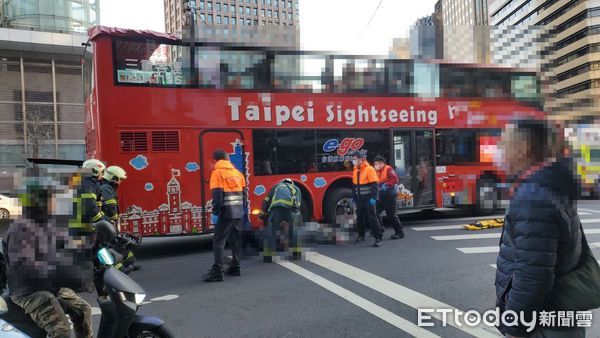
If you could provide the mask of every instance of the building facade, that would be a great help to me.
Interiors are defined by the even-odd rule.
[[[197,9],[194,18],[194,38],[212,42],[246,43],[250,44],[299,48],[299,0],[193,0],[188,2]],[[189,25],[192,21],[190,16],[185,10],[187,1],[177,0],[164,0],[166,32],[186,38],[190,33]]]
[[[448,61],[471,63],[489,63],[490,59],[490,53],[488,17],[488,7],[487,0],[441,0],[440,4],[436,4],[436,10],[441,11],[441,20],[443,24],[443,58]]]
[[[517,64],[525,59],[533,60],[540,69],[545,79],[543,91],[546,97],[546,108],[551,116],[559,120],[580,121],[597,117],[599,113],[598,107],[600,94],[600,65],[600,0],[522,0],[518,1],[496,0],[490,3],[490,22],[497,27],[493,35],[494,62],[508,64]]]
[[[0,0],[2,11],[0,23],[0,131],[0,165],[9,166],[20,159],[31,157],[73,159],[82,160],[85,155],[84,130],[84,105],[82,56],[85,48],[82,44],[87,41],[87,29],[99,21],[98,13],[99,5],[98,0],[46,1],[24,1]]]
[[[410,29],[410,44],[411,58],[418,59],[436,59],[436,27],[434,24],[434,20],[432,15],[418,19],[416,22]]]

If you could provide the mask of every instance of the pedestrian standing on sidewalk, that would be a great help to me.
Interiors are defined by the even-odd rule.
[[[223,253],[225,245],[228,239],[232,252],[232,260],[225,274],[233,276],[241,276],[241,269],[238,255],[244,215],[244,205],[246,198],[246,184],[244,176],[237,170],[229,160],[229,157],[223,149],[218,149],[213,153],[213,157],[216,162],[214,171],[212,172],[210,180],[210,187],[212,194],[212,206],[211,223],[215,225],[213,240],[214,264],[208,273],[202,276],[203,281],[208,282],[212,282],[223,281]]]
[[[374,158],[374,168],[376,169],[379,181],[379,203],[377,207],[377,212],[385,211],[386,215],[386,218],[390,220],[395,232],[391,237],[391,239],[396,239],[403,238],[404,234],[401,223],[396,213],[397,209],[397,197],[396,186],[400,183],[397,174],[391,166],[387,165],[385,159],[379,155]],[[383,220],[380,220],[381,223],[383,227]]]
[[[353,177],[353,198],[357,207],[357,230],[358,234],[356,242],[364,241],[365,237],[365,223],[369,224],[372,235],[375,239],[374,247],[380,247],[382,241],[383,231],[378,218],[376,205],[378,197],[378,179],[376,171],[367,161],[364,156],[360,151],[355,151],[352,156],[352,162],[354,166]]]
[[[532,332],[527,332],[524,325],[512,325],[501,321],[499,329],[507,337],[557,337],[572,338],[585,337],[585,328],[573,325],[569,328],[540,327],[540,311],[562,311],[585,305],[564,303],[561,299],[570,295],[572,288],[563,282],[566,275],[579,269],[580,259],[585,256],[587,246],[580,223],[575,203],[577,196],[577,183],[573,174],[569,159],[565,158],[557,141],[559,133],[548,122],[532,120],[520,120],[507,125],[498,145],[497,165],[502,166],[513,184],[511,200],[506,216],[500,243],[495,283],[497,304],[502,314],[512,310],[519,316],[525,315],[525,322],[536,318],[538,325]],[[589,292],[593,299],[594,292]]]

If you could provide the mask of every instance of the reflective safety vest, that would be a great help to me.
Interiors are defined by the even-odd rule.
[[[244,177],[233,165],[230,161],[221,160],[216,163],[215,168],[211,175],[210,183],[210,187],[212,195],[212,214],[217,215],[225,219],[242,219],[244,216],[244,209],[246,181]]]
[[[363,161],[363,163],[359,166],[355,166],[353,173],[353,194],[355,199],[360,200],[367,200],[371,198],[377,198],[378,192],[378,183],[379,179],[376,171],[367,161]]]
[[[101,209],[102,205],[100,183],[96,178],[90,177],[85,177],[82,182],[81,187],[81,192],[79,196],[81,198],[81,202],[83,206],[82,218],[82,222],[87,223],[94,223],[98,221],[104,217],[104,214]]]
[[[116,184],[112,183],[105,179],[102,179],[101,183],[102,203],[102,210],[107,217],[114,223],[118,222],[119,216],[119,208],[117,195],[116,188]]]
[[[263,211],[268,212],[274,207],[281,207],[298,210],[301,206],[301,198],[302,200],[300,189],[295,186],[295,185],[287,183],[279,183],[273,187],[265,199],[263,203]]]

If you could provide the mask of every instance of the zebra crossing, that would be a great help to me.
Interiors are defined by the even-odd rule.
[[[432,240],[452,244],[456,250],[465,255],[490,254],[490,263],[495,260],[495,256],[499,251],[499,240],[501,236],[502,228],[495,228],[476,231],[466,231],[462,225],[474,221],[486,219],[493,217],[482,217],[477,219],[467,218],[452,221],[461,224],[454,224],[439,226],[412,226],[411,230],[427,235]],[[600,211],[580,208],[578,211],[589,244],[592,249],[600,249],[600,215]],[[496,264],[489,264],[490,267],[496,268]],[[475,241],[478,245],[472,245]],[[437,233],[444,233],[438,235]]]

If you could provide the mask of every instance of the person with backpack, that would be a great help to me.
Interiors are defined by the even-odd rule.
[[[300,190],[294,183],[292,179],[286,178],[272,187],[270,191],[263,201],[261,211],[261,217],[268,217],[267,225],[263,248],[263,260],[268,263],[272,261],[276,247],[277,239],[287,226],[288,229],[289,246],[291,247],[292,259],[301,259],[301,249],[297,232],[301,217],[300,210],[302,198]]]
[[[510,204],[506,214],[500,242],[495,282],[496,290],[496,304],[503,316],[508,315],[507,321],[500,321],[499,330],[508,337],[571,338],[585,337],[585,327],[579,327],[574,323],[562,327],[540,325],[539,315],[541,311],[578,311],[589,310],[600,305],[600,292],[598,284],[600,269],[588,246],[580,223],[576,204],[578,185],[573,173],[570,160],[564,156],[554,127],[545,121],[529,120],[520,120],[508,124],[501,137],[495,162],[506,171],[508,181],[512,183]],[[524,323],[537,319],[538,326],[531,332],[527,332]],[[523,317],[523,321],[512,320],[512,312]]]

